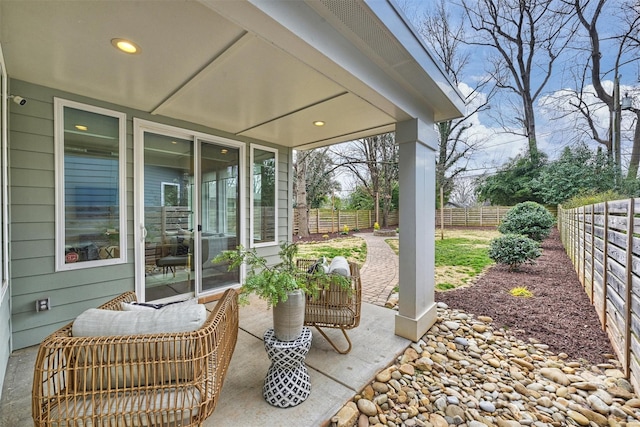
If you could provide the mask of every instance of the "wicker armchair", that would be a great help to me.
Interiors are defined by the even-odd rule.
[[[307,295],[306,300],[304,325],[309,326],[314,326],[339,354],[348,354],[351,350],[352,344],[347,334],[346,330],[359,326],[361,313],[361,281],[359,267],[356,263],[349,262],[351,285],[349,289],[345,289],[337,283],[331,283],[319,289],[317,296]],[[326,334],[321,328],[333,328],[341,330],[347,342],[346,350],[339,348]],[[306,271],[314,264],[316,260],[298,259],[297,266],[300,270]]]
[[[237,339],[238,327],[237,293],[228,289],[199,329],[189,332],[118,336],[72,337],[72,323],[53,333],[41,343],[35,364],[32,401],[32,415],[36,426],[74,427],[149,426],[199,426],[215,409]],[[135,293],[127,292],[98,308],[120,311],[122,302],[136,301]]]

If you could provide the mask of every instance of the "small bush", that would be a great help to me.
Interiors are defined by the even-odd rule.
[[[535,202],[523,202],[515,206],[508,211],[498,228],[499,231],[504,234],[517,234],[524,235],[536,241],[540,242],[548,237],[555,222],[553,215],[545,208],[541,205]]]
[[[537,242],[523,235],[510,234],[506,234],[491,241],[489,247],[488,256],[497,263],[507,265],[510,270],[517,270],[519,266],[525,263],[535,264],[535,259],[541,255],[541,250]]]
[[[349,231],[349,227],[345,224],[343,227],[341,234],[344,235],[348,235]]]
[[[528,290],[526,286],[520,287],[513,288],[509,291],[512,296],[517,297],[521,297],[528,298],[533,297],[533,293],[529,290]]]
[[[379,226],[378,222],[375,222],[373,226],[374,230],[379,230],[380,228],[380,224]]]

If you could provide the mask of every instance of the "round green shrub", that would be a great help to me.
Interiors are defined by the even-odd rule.
[[[506,234],[492,240],[489,245],[488,256],[498,264],[507,265],[510,270],[517,270],[519,266],[525,263],[535,264],[535,259],[539,257],[542,252],[540,248],[539,243],[523,235],[511,234]]]
[[[540,242],[548,237],[555,222],[553,215],[545,208],[541,205],[535,202],[522,202],[510,209],[506,214],[498,228],[499,231],[504,234],[517,234],[524,235],[536,241]]]

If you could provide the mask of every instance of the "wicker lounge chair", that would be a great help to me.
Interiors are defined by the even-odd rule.
[[[35,365],[32,401],[32,412],[35,426],[75,427],[148,426],[200,426],[216,407],[229,363],[237,341],[238,325],[237,293],[228,289],[210,314],[203,314],[204,324],[196,331],[120,336],[73,337],[72,332],[73,322],[46,338],[40,346]],[[135,301],[135,293],[127,292],[98,308],[121,311],[121,303]]]
[[[350,261],[349,265],[351,284],[350,289],[345,289],[337,283],[331,283],[318,291],[318,296],[307,295],[304,325],[309,326],[314,326],[339,354],[348,354],[351,350],[352,344],[347,334],[346,330],[359,326],[361,313],[361,279],[358,265]],[[326,334],[321,328],[333,328],[341,330],[347,342],[346,350],[339,348]],[[303,271],[307,271],[316,261],[315,260],[299,259],[296,266]]]

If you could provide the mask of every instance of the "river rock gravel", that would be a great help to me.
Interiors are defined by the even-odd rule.
[[[577,426],[640,427],[640,403],[614,356],[610,354],[603,355],[604,364],[591,365],[585,360],[571,361],[565,353],[553,354],[548,346],[533,339],[526,342],[519,340],[504,330],[494,328],[491,317],[471,315],[440,302],[438,306],[438,320],[418,343],[413,343],[388,367],[377,374],[375,379],[342,408],[327,424],[338,427],[398,427],[402,426],[441,427],[516,427],[521,426],[544,427]]]

